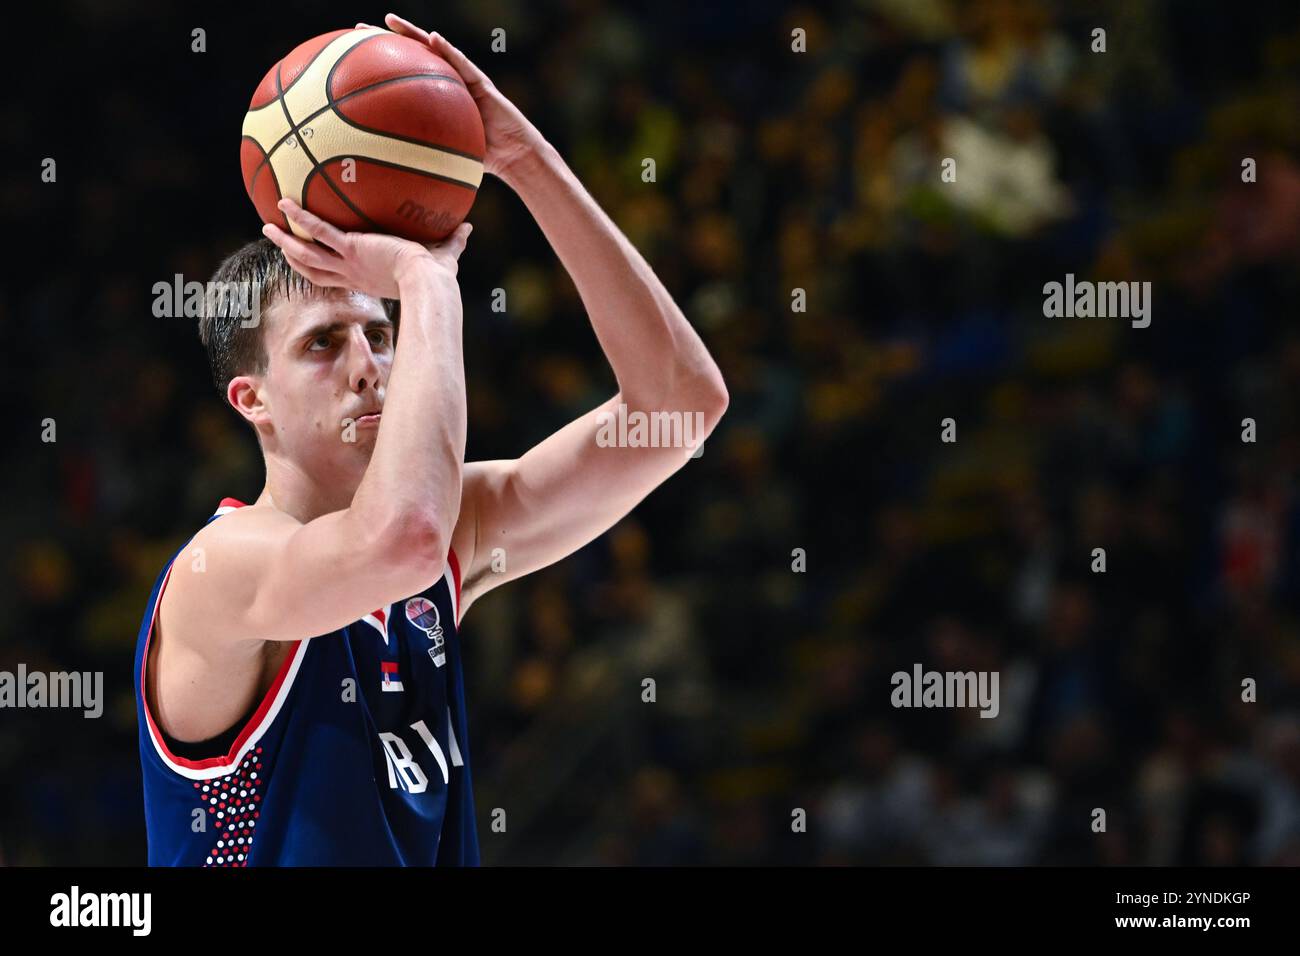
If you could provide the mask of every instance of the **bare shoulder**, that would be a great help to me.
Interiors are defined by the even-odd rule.
[[[513,462],[508,460],[465,462],[462,472],[462,494],[460,511],[450,544],[459,563],[461,575],[462,600],[472,601],[483,573],[477,554],[480,544],[479,538],[484,510],[494,508],[493,503],[503,492],[508,471]]]
[[[159,605],[159,621],[172,642],[210,648],[213,637],[219,637],[227,624],[232,634],[238,631],[240,609],[247,607],[256,591],[258,578],[273,559],[279,545],[302,525],[295,518],[270,506],[245,506],[223,515],[205,525],[176,557]],[[186,627],[177,627],[184,620]]]
[[[159,601],[155,631],[146,666],[148,700],[163,730],[183,740],[204,740],[225,730],[251,706],[291,647],[253,638],[245,619],[245,610],[277,537],[293,533],[298,521],[272,508],[248,506],[226,513],[205,525],[176,557]]]

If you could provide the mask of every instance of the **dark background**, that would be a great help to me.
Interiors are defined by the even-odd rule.
[[[609,534],[551,569],[492,592],[465,619],[471,750],[485,863],[1300,864],[1300,590],[1297,586],[1300,340],[1295,327],[1300,240],[1300,16],[1294,3],[871,0],[813,5],[754,3],[483,2],[398,6],[395,11],[457,43],[537,125],[660,274],[720,362],[732,406],[704,451]],[[101,720],[55,711],[0,711],[0,860],[12,864],[144,863],[145,847],[130,660],[148,592],[162,566],[227,496],[253,501],[264,479],[254,437],[215,394],[192,320],[152,317],[153,283],[207,279],[220,260],[259,232],[237,165],[240,122],[262,73],[303,39],[362,20],[380,24],[385,7],[314,2],[191,5],[128,2],[42,4],[43,28],[11,33],[0,127],[4,221],[5,441],[0,669],[103,670],[108,704]],[[571,284],[517,197],[489,177],[470,216],[476,232],[461,264],[472,459],[515,456],[615,390]],[[919,662],[932,669],[1000,671],[1001,715],[891,708],[889,674]],[[1042,285],[1066,277],[1153,282],[1153,321],[1044,318]],[[939,183],[939,160],[960,150],[958,185]],[[490,832],[491,808],[508,809],[509,833]],[[958,443],[940,443],[940,419],[957,418]],[[657,678],[659,703],[640,702],[643,677]],[[489,311],[494,287],[508,289],[509,313]],[[1107,29],[1108,53],[1090,53],[1090,30]],[[1258,183],[1239,182],[1244,156],[1258,160]],[[508,53],[489,52],[492,28],[506,28]],[[58,159],[58,183],[39,181],[44,157]],[[808,53],[790,52],[793,27],[807,29]],[[192,28],[207,29],[207,53],[190,53]],[[1107,833],[1090,831],[1092,807],[1108,810]],[[1107,573],[1089,571],[1092,548],[1107,549]],[[640,181],[644,156],[657,159],[658,182]],[[1258,443],[1240,441],[1245,416],[1258,421]],[[808,832],[791,833],[792,809],[808,811]],[[58,442],[41,443],[42,419],[56,419]],[[1240,701],[1245,677],[1258,681],[1258,703]],[[807,313],[790,311],[794,287],[807,290]],[[807,572],[791,572],[793,548],[806,549]]]

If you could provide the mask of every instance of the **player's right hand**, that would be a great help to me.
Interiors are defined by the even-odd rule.
[[[315,285],[357,290],[378,297],[394,299],[399,298],[398,275],[415,261],[431,259],[434,266],[454,277],[472,227],[464,222],[445,239],[428,245],[382,233],[344,232],[285,197],[277,205],[289,220],[316,242],[307,242],[273,224],[265,224],[262,232],[280,248],[289,264]]]

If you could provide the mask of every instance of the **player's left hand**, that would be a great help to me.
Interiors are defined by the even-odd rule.
[[[484,161],[485,171],[506,180],[518,163],[535,153],[546,142],[537,129],[495,86],[490,79],[461,52],[438,33],[422,30],[396,14],[389,13],[384,20],[389,30],[426,44],[456,69],[479,108],[484,125],[487,151]],[[356,29],[366,28],[368,24],[358,23]]]

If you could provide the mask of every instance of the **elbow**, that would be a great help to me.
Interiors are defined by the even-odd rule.
[[[706,372],[692,376],[686,391],[686,400],[692,410],[697,411],[702,415],[707,433],[711,433],[729,406],[729,394],[720,371],[710,362],[710,367]]]
[[[433,580],[442,575],[450,545],[452,528],[436,516],[424,515],[413,521],[405,546],[417,568]]]
[[[729,394],[720,372],[715,370],[715,374],[708,400],[710,416],[715,425],[729,407]]]
[[[664,413],[688,416],[701,423],[706,436],[714,429],[729,405],[729,394],[720,371],[712,361],[708,361],[706,368],[679,366],[671,373],[658,379],[663,389],[652,394],[634,393],[625,388],[620,390],[620,399],[630,408],[654,414]]]
[[[378,545],[382,550],[384,560],[395,563],[402,571],[411,573],[416,579],[428,582],[434,581],[443,574],[450,545],[451,529],[435,515],[423,513],[395,517],[381,533]]]

